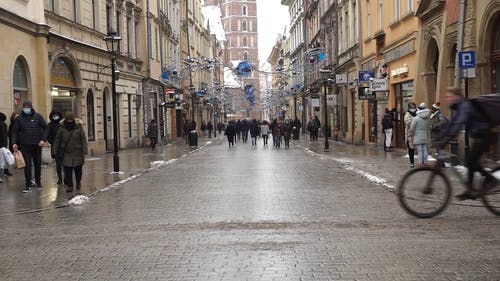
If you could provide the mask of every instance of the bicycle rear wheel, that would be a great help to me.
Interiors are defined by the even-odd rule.
[[[486,190],[482,196],[481,198],[483,203],[488,210],[492,213],[498,216],[500,216],[500,184],[495,185],[497,186],[491,188],[490,190]],[[491,173],[496,179],[496,180],[500,182],[500,166],[498,166],[491,171]],[[483,182],[483,190],[485,190],[484,187],[485,182]]]
[[[405,211],[414,216],[420,218],[430,218],[442,213],[447,206],[451,197],[451,187],[449,182],[444,174],[429,167],[422,167],[420,168],[412,169],[404,175],[399,185],[397,194],[400,204]]]

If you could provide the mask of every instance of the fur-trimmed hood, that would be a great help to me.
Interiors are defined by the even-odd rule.
[[[80,126],[83,126],[84,123],[82,122],[84,121],[79,118],[76,118],[74,119],[76,124]],[[63,119],[58,123],[62,126],[64,125],[64,123],[65,119]]]

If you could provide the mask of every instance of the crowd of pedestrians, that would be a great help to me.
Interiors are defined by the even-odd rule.
[[[272,135],[272,143],[275,148],[280,148],[282,143],[284,143],[286,149],[290,147],[290,141],[292,137],[298,139],[300,133],[301,123],[297,118],[294,120],[287,119],[281,122],[275,119],[271,122],[267,121],[247,120],[242,120],[230,121],[225,128],[224,133],[228,140],[229,147],[233,147],[235,143],[240,141],[243,143],[248,143],[248,135],[250,135],[252,146],[257,146],[258,139],[262,137],[263,146],[268,146],[269,142],[269,136]]]
[[[60,186],[64,183],[67,192],[72,192],[74,187],[73,180],[73,173],[75,174],[76,182],[76,189],[81,189],[82,171],[85,160],[85,154],[87,154],[87,142],[86,135],[83,128],[83,122],[75,116],[73,112],[67,112],[63,119],[63,114],[53,110],[49,115],[50,122],[47,124],[43,116],[37,112],[30,101],[23,101],[21,112],[13,112],[10,118],[10,125],[7,127],[5,114],[0,113],[0,148],[7,148],[18,155],[22,155],[24,174],[24,181],[23,192],[28,193],[34,188],[43,189],[41,174],[42,150],[47,141],[51,146],[51,155],[55,162],[56,174],[58,179],[56,183]],[[13,176],[8,166],[0,168],[0,183],[5,176]]]

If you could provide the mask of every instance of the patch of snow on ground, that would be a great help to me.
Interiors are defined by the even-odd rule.
[[[74,205],[81,205],[88,201],[89,199],[90,198],[84,195],[78,195],[74,197],[67,203]]]

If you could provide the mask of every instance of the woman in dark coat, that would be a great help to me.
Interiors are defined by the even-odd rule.
[[[47,140],[53,147],[58,132],[61,127],[62,113],[54,111],[52,111],[49,115],[49,117],[50,121],[48,125],[49,129],[49,135],[47,139]],[[59,185],[62,184],[63,180],[62,166],[61,159],[59,159],[53,155],[52,154],[52,158],[55,160],[56,166],[56,171],[58,178],[57,184]]]
[[[258,122],[254,119],[250,127],[250,134],[252,141],[252,146],[257,146],[257,138],[259,134],[260,130],[259,131],[259,126]]]
[[[226,129],[225,134],[227,137],[229,143],[229,147],[234,146],[234,143],[236,134],[236,130],[234,126],[233,122],[230,122]]]
[[[62,158],[62,164],[64,168],[64,181],[67,187],[66,192],[73,192],[73,170],[76,178],[76,188],[77,190],[81,189],[82,170],[85,158],[85,154],[87,154],[87,142],[86,135],[82,127],[83,122],[79,119],[75,118],[74,114],[70,112],[66,114],[65,119],[61,121],[62,126],[59,130],[57,134],[52,153]]]
[[[283,135],[285,146],[285,148],[289,148],[289,143],[291,138],[292,128],[292,127],[289,120],[287,119],[283,128]]]
[[[147,130],[147,135],[151,142],[151,147],[152,151],[154,151],[156,147],[158,136],[158,127],[155,119],[151,120]]]

